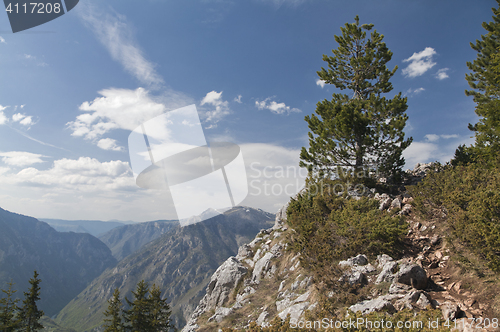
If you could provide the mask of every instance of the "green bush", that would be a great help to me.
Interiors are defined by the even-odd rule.
[[[410,191],[415,199],[417,209],[427,217],[432,217],[435,210],[440,209],[447,214],[447,222],[451,229],[452,238],[458,238],[477,254],[488,262],[488,267],[500,273],[500,168],[477,163],[464,166],[446,167],[442,172],[428,174],[424,180],[416,186],[412,187]]]
[[[344,197],[325,189],[334,188],[338,183],[334,181],[323,181],[323,189],[318,194],[313,195],[306,192],[290,202],[287,212],[288,223],[296,230],[292,240],[293,248],[302,254],[302,261],[314,269],[321,270],[339,260],[360,254],[365,254],[372,257],[382,253],[396,255],[402,250],[402,241],[406,232],[406,224],[402,217],[378,209],[379,202],[375,200],[364,197],[358,200]]]

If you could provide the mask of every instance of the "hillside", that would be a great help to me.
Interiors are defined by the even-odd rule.
[[[71,301],[58,315],[55,320],[59,325],[74,328],[80,331],[88,331],[101,325],[103,317],[102,312],[107,306],[107,301],[111,296],[114,288],[119,287],[122,296],[131,297],[131,291],[141,279],[161,287],[173,307],[173,317],[177,326],[183,326],[202,296],[210,277],[220,264],[229,257],[236,254],[239,246],[252,240],[260,230],[272,226],[274,222],[274,216],[261,210],[242,207],[236,207],[223,214],[202,222],[183,227],[177,227],[170,230],[157,239],[143,247],[137,252],[120,261],[115,268],[109,269],[96,279],[82,292]]]
[[[28,280],[32,277],[34,269],[39,272],[41,280],[41,299],[38,306],[49,316],[56,314],[91,282],[95,278],[101,274],[106,268],[114,266],[116,262],[107,246],[99,240],[90,234],[69,233],[59,233],[47,224],[34,218],[9,212],[0,208],[0,284],[2,288],[12,279],[15,284],[14,288],[18,290],[16,296],[21,296],[28,287]]]
[[[497,331],[500,308],[500,284],[498,273],[488,257],[456,236],[452,227],[455,212],[447,211],[443,203],[450,207],[450,203],[443,200],[440,206],[430,204],[436,202],[438,188],[450,185],[454,172],[432,164],[418,166],[409,175],[408,183],[417,183],[425,172],[431,172],[420,185],[394,195],[376,194],[369,197],[310,197],[306,194],[300,195],[278,212],[273,228],[261,231],[251,243],[240,247],[237,256],[227,259],[212,276],[206,293],[182,332],[229,331],[241,330],[252,331],[368,331],[367,326],[357,325],[352,329],[335,326],[335,322],[354,320],[367,321],[396,325],[400,322],[411,324],[407,331],[449,331],[456,324],[459,331]],[[468,183],[474,183],[477,190],[487,178],[487,187],[500,186],[497,175],[483,170],[482,176],[470,177],[467,170],[457,170],[465,184],[459,191],[467,193]],[[387,216],[395,221],[402,220],[401,232],[389,224]],[[495,245],[481,248],[482,253],[495,250]],[[385,225],[383,231],[377,223],[378,219]],[[349,232],[343,233],[344,220]],[[490,229],[494,231],[498,224],[497,220]],[[469,328],[472,321],[478,329]],[[430,321],[437,322],[435,326],[428,326]],[[382,246],[388,242],[393,242],[390,247]],[[481,198],[482,189],[475,194]],[[306,214],[308,221],[301,219]],[[492,232],[489,241],[496,235]],[[386,231],[392,227],[392,234]]]
[[[172,228],[179,225],[178,221],[160,220],[155,221],[126,225],[114,228],[98,237],[102,241],[110,248],[113,255],[119,261],[131,254],[134,253],[146,244],[158,238]]]

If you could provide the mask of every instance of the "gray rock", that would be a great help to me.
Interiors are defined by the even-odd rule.
[[[412,286],[416,289],[425,289],[427,286],[427,276],[425,270],[420,266],[416,264],[410,263],[404,263],[400,265],[399,270],[394,277],[394,280],[397,282]]]
[[[396,301],[394,305],[397,310],[402,310],[406,308],[411,309],[413,309],[413,307],[419,299],[421,295],[422,291],[414,290],[405,295],[404,297]]]
[[[387,262],[391,262],[395,260],[391,257],[385,254],[382,254],[377,256],[377,263],[378,267],[382,268]]]
[[[350,306],[349,309],[353,312],[360,312],[364,315],[377,311],[382,311],[384,310],[392,313],[397,312],[392,303],[382,297],[380,297],[375,299],[363,301],[354,305]]]
[[[402,205],[402,203],[400,199],[399,198],[395,198],[391,203],[391,208],[396,208],[401,209]]]
[[[262,326],[265,321],[269,316],[269,314],[265,309],[259,316],[256,321],[257,325]]]
[[[291,306],[278,313],[278,315],[283,321],[287,316],[289,313],[291,317],[291,319],[298,320],[303,313],[309,305],[309,302],[301,302],[303,303],[298,303]]]
[[[215,314],[208,319],[208,322],[215,321],[218,323],[220,323],[224,318],[225,317],[229,315],[233,312],[233,309],[231,308],[220,307],[216,309]]]
[[[389,294],[405,294],[409,291],[411,290],[411,286],[408,285],[395,282],[391,284],[389,290]]]
[[[248,244],[243,244],[245,245],[240,246],[238,250],[238,255],[235,257],[240,261],[253,255],[253,252],[251,248]]]
[[[210,281],[207,287],[205,295],[194,312],[192,316],[194,320],[207,311],[218,308],[225,304],[231,294],[238,283],[247,272],[247,268],[234,257],[230,257],[220,266],[212,276]]]
[[[366,264],[368,265],[360,266],[353,266],[351,270],[355,272],[359,272],[364,274],[368,274],[376,271],[375,267],[374,267],[370,264]]]
[[[272,253],[268,252],[265,255],[256,262],[254,268],[251,281],[252,281],[252,283],[258,284],[259,283],[263,273],[267,272],[267,270],[269,267],[270,260],[275,256]]]
[[[368,264],[368,260],[366,256],[361,254],[358,255],[354,257],[352,257],[345,261],[340,261],[339,264],[341,266],[351,266],[351,267],[356,265],[363,266],[367,264]]]
[[[392,202],[392,200],[389,196],[389,198],[387,198],[381,201],[379,206],[379,210],[385,210],[389,208]]]
[[[394,278],[394,273],[396,270],[397,266],[397,262],[391,261],[389,261],[382,266],[382,270],[379,275],[378,275],[376,280],[375,283],[378,284],[382,282],[390,282],[395,279]]]
[[[460,311],[460,309],[456,303],[446,302],[440,306],[443,315],[443,319],[446,320],[452,320],[458,318],[458,315]]]
[[[367,281],[366,276],[362,273],[358,271],[355,271],[351,273],[346,273],[338,280],[341,282],[346,282],[350,284],[351,285],[363,285],[367,283]]]

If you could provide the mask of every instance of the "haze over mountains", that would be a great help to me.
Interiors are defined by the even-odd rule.
[[[56,230],[60,232],[65,232],[88,233],[97,237],[109,231],[114,228],[128,224],[132,224],[134,222],[111,221],[89,220],[72,220],[54,219],[38,218],[38,220],[48,223],[52,227]]]
[[[80,233],[59,233],[46,223],[31,217],[13,213],[0,208],[0,284],[2,289],[11,280],[15,283],[14,288],[18,290],[16,296],[21,297],[28,288],[28,280],[32,277],[34,269],[39,272],[41,280],[41,299],[38,306],[49,316],[54,315],[66,305],[69,301],[86,287],[93,279],[97,277],[107,268],[115,265],[117,261],[112,255],[110,249],[102,242],[90,234]]]
[[[182,327],[197,305],[211,276],[221,263],[229,257],[237,254],[238,247],[244,243],[250,242],[261,229],[268,228],[274,224],[274,215],[260,210],[242,207],[236,207],[222,214],[202,222],[183,227],[173,227],[155,240],[145,245],[141,249],[120,261],[115,267],[107,270],[69,303],[57,316],[56,322],[62,326],[75,328],[79,331],[88,331],[100,325],[103,318],[102,312],[107,306],[107,301],[115,288],[119,288],[122,295],[131,298],[131,292],[139,281],[144,280],[161,288],[171,304],[173,311],[173,318],[177,327]],[[102,238],[113,238],[117,234],[130,235],[135,229],[139,230],[137,238],[129,237],[130,243],[136,243],[153,229],[160,230],[174,224],[166,222],[152,222],[141,225],[124,226],[110,231],[114,236],[106,235]]]

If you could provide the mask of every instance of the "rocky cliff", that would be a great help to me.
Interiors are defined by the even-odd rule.
[[[379,201],[379,210],[395,210],[407,216],[408,232],[406,238],[407,250],[399,260],[383,254],[370,261],[360,247],[359,255],[337,263],[341,273],[338,282],[338,288],[325,291],[312,272],[301,266],[301,255],[289,249],[289,244],[295,231],[286,224],[286,205],[277,213],[274,227],[261,231],[251,243],[240,247],[236,256],[228,258],[211,277],[205,294],[182,332],[213,331],[224,329],[245,329],[255,324],[262,327],[270,326],[276,319],[285,320],[289,314],[291,322],[306,322],[323,310],[324,299],[340,298],[345,300],[344,308],[336,311],[349,317],[349,312],[356,317],[382,312],[394,317],[404,312],[411,317],[418,313],[427,311],[441,320],[440,328],[447,321],[459,320],[458,330],[474,331],[470,326],[471,319],[482,320],[488,317],[491,324],[497,311],[492,300],[494,296],[478,284],[473,286],[473,277],[462,274],[450,258],[453,248],[447,241],[439,220],[420,220],[413,211],[413,198],[407,195],[391,196],[387,194],[375,194],[372,198]],[[407,172],[408,181],[415,184],[429,171],[434,168],[432,164],[422,164]],[[355,290],[359,302],[349,303],[349,294]],[[483,324],[481,331],[496,330],[492,324],[487,328]],[[480,282],[484,284],[493,282],[495,275]]]

